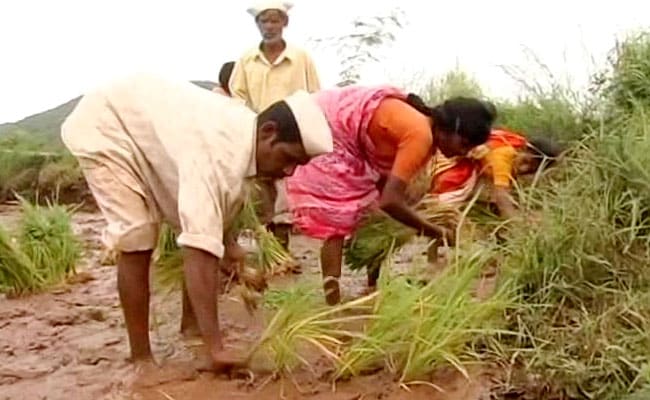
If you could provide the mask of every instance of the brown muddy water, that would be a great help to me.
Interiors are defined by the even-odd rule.
[[[250,372],[231,377],[195,372],[192,362],[201,342],[196,339],[186,339],[179,334],[180,318],[180,295],[165,296],[154,294],[152,304],[151,338],[155,356],[161,367],[155,370],[137,370],[127,361],[128,345],[116,288],[116,270],[114,266],[102,266],[99,261],[101,250],[99,238],[104,222],[98,213],[80,212],[74,215],[75,230],[85,241],[84,261],[79,267],[80,274],[70,282],[43,294],[16,299],[0,299],[0,400],[140,399],[144,400],[237,399],[296,399],[369,400],[373,399],[484,400],[489,398],[489,375],[479,371],[471,374],[469,379],[453,371],[442,371],[433,378],[439,390],[427,385],[402,389],[385,372],[333,384],[309,372],[298,372],[291,377],[275,377],[261,367]],[[225,294],[219,301],[220,315],[226,346],[244,350],[254,342],[263,329],[263,315],[249,315],[236,295]],[[297,280],[320,279],[317,261],[318,243],[295,235],[292,240],[292,253],[302,264],[302,274],[272,280],[272,287],[288,285]],[[365,277],[345,271],[341,286],[345,297],[359,296],[365,290]],[[402,251],[395,268],[406,268],[414,257],[424,257],[425,250],[422,245],[415,244]],[[16,206],[0,205],[0,224],[11,226],[20,214]],[[315,357],[314,366],[318,372],[320,363]]]

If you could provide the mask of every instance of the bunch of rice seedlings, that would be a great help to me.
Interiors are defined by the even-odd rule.
[[[374,305],[373,315],[363,332],[341,353],[337,377],[343,377],[371,372],[383,367],[395,374],[401,383],[407,385],[418,380],[424,380],[439,367],[452,365],[464,373],[463,361],[476,360],[472,354],[472,343],[479,333],[486,334],[498,328],[501,315],[506,305],[507,293],[505,288],[485,301],[477,301],[473,295],[473,289],[478,280],[481,268],[493,259],[493,254],[491,250],[478,247],[456,257],[452,265],[443,271],[441,275],[425,286],[411,284],[408,277],[396,277],[387,275],[390,269],[384,268],[380,280],[377,299]]]
[[[247,305],[254,309],[257,297],[254,292],[266,287],[266,281],[264,275],[279,272],[283,269],[295,265],[295,261],[279,242],[275,236],[260,223],[257,212],[257,204],[254,197],[254,185],[251,181],[245,188],[243,205],[230,229],[235,235],[249,230],[252,231],[257,242],[255,249],[247,258],[247,266],[240,266],[235,272],[235,278],[243,283],[250,290],[244,290],[241,295]],[[169,226],[165,225],[162,230],[155,257],[156,273],[156,280],[159,286],[167,293],[182,289],[183,279],[182,256],[176,242],[176,236]]]
[[[383,262],[391,249],[398,250],[412,238],[418,235],[416,231],[394,220],[380,211],[369,215],[346,245],[344,251],[346,264],[353,270],[358,270],[365,267],[376,268]],[[460,222],[462,214],[460,210],[455,207],[436,202],[431,196],[426,196],[416,205],[416,210],[430,223],[451,229],[455,229]]]
[[[255,250],[249,258],[250,264],[267,273],[274,274],[290,268],[296,264],[294,259],[280,243],[277,238],[262,225],[258,217],[257,204],[254,197],[254,184],[250,183],[245,192],[245,199],[241,210],[234,223],[233,232],[241,233],[246,230],[252,231],[257,243]]]
[[[35,291],[41,288],[46,283],[35,266],[31,261],[18,247],[16,243],[4,229],[0,225],[0,292],[10,295],[18,295]]]
[[[255,252],[248,257],[254,267],[272,275],[281,273],[292,269],[296,265],[296,261],[286,249],[282,245],[275,236],[262,225],[258,225],[254,232],[257,244]]]
[[[81,256],[81,244],[72,229],[70,212],[64,206],[53,204],[45,206],[33,205],[21,198],[22,206],[22,214],[20,222],[18,241],[22,250],[32,263],[44,281],[49,284],[59,283],[71,274],[76,273],[76,264]]]
[[[173,230],[169,225],[164,224],[161,230],[159,240],[154,259],[155,267],[155,280],[158,287],[163,293],[168,294],[182,290],[184,283],[183,259],[181,251],[176,241],[176,235]],[[229,272],[234,273],[233,278],[242,283],[243,287],[239,289],[239,294],[248,311],[252,313],[257,307],[260,297],[258,293],[264,291],[267,285],[266,278],[261,270],[245,266],[237,266],[237,270]],[[220,270],[225,271],[223,263]]]
[[[261,351],[270,357],[277,372],[292,372],[300,365],[312,371],[313,360],[310,355],[318,354],[323,355],[334,365],[338,365],[341,361],[339,357],[343,347],[358,334],[352,326],[371,317],[371,305],[376,293],[332,308],[324,303],[318,284],[297,285],[287,291],[273,291],[268,294],[265,303],[267,307],[275,310],[258,342],[251,348],[250,357]]]
[[[160,234],[154,258],[154,263],[155,267],[154,274],[157,286],[165,293],[169,293],[181,290],[184,284],[183,260],[181,251],[176,242],[176,235],[171,227],[167,224],[163,224]]]

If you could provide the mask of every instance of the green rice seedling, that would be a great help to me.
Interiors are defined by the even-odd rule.
[[[404,384],[423,379],[442,365],[452,365],[464,372],[463,361],[468,359],[474,334],[490,332],[498,327],[500,316],[505,308],[505,290],[485,301],[478,301],[473,298],[473,288],[477,281],[480,269],[493,257],[491,251],[479,247],[460,256],[437,278],[423,287],[409,283],[408,277],[391,277],[385,268],[380,280],[377,300],[374,305],[373,316],[361,335],[342,353],[337,376],[342,377],[375,371],[378,367],[388,369],[399,378],[400,383]]]
[[[264,308],[271,310],[277,310],[288,305],[297,298],[302,299],[307,298],[309,303],[319,303],[318,297],[320,297],[319,286],[315,284],[307,284],[304,283],[300,284],[294,285],[286,289],[270,289],[265,292],[263,299]]]
[[[50,204],[46,206],[34,205],[21,198],[22,208],[22,214],[20,222],[18,241],[23,252],[30,259],[40,275],[48,285],[59,283],[67,277],[76,272],[76,265],[80,258],[82,249],[80,241],[73,231],[71,223],[71,214],[68,208],[55,204]]]
[[[260,351],[270,356],[276,371],[289,373],[301,365],[311,370],[310,354],[324,355],[334,366],[340,363],[339,354],[343,346],[359,333],[350,327],[371,317],[371,305],[375,294],[333,307],[326,305],[323,301],[317,284],[307,284],[284,291],[271,292],[265,302],[269,308],[275,309],[267,324],[266,328],[256,345],[251,349],[250,356]]]
[[[249,264],[267,273],[272,274],[279,272],[283,269],[295,265],[295,261],[287,251],[280,243],[277,238],[262,225],[258,217],[258,203],[255,199],[255,188],[254,183],[250,182],[245,191],[245,197],[242,208],[235,221],[232,231],[235,233],[240,233],[246,230],[252,231],[254,237],[257,243],[254,252],[248,257]]]
[[[281,244],[275,236],[262,225],[258,225],[254,231],[257,244],[255,252],[249,256],[250,264],[263,271],[271,275],[282,272],[287,269],[290,269],[297,263],[293,258]]]
[[[20,249],[4,228],[0,226],[0,292],[10,295],[18,295],[32,292],[41,288],[45,283],[45,281],[34,264]]]
[[[272,274],[280,271],[284,268],[295,265],[295,260],[279,242],[276,237],[261,224],[258,217],[257,206],[254,196],[254,183],[247,183],[244,193],[244,200],[240,211],[231,226],[230,232],[235,235],[248,231],[252,231],[257,243],[255,249],[247,258],[247,270],[237,271],[239,277],[242,281],[247,282],[249,287],[256,290],[260,285],[260,274]],[[155,258],[156,271],[155,278],[158,286],[168,293],[181,289],[183,282],[182,256],[176,242],[176,236],[168,226],[162,228]],[[244,292],[243,297],[247,298],[246,303],[252,304],[251,300],[255,297],[251,292]],[[261,271],[259,272],[254,271],[249,268]]]
[[[167,224],[163,224],[160,234],[158,243],[154,257],[154,278],[157,288],[164,294],[170,294],[182,290],[184,283],[184,279],[183,258],[181,250],[177,244],[176,239],[176,235],[171,227]],[[262,292],[266,287],[266,282],[265,277],[258,273],[258,270],[244,266],[235,271],[235,276],[239,282],[243,283],[244,287],[238,292],[249,312],[252,312],[257,306],[257,302],[259,297],[258,292]]]
[[[171,227],[167,224],[163,224],[161,229],[157,246],[154,258],[154,274],[156,285],[160,290],[167,294],[181,290],[184,284],[183,260],[181,251],[176,242],[176,235]]]
[[[356,232],[352,239],[347,242],[344,251],[346,264],[353,270],[358,270],[365,267],[378,268],[392,249],[398,250],[411,239],[417,235],[416,231],[394,220],[384,213],[376,212],[369,215]],[[433,224],[443,226],[449,229],[455,229],[461,221],[461,211],[457,208],[436,202],[431,196],[426,196],[416,205],[416,210],[426,219]]]

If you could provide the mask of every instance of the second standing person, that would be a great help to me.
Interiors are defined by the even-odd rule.
[[[261,1],[247,11],[253,16],[263,39],[258,46],[247,51],[237,62],[230,81],[230,92],[233,97],[241,99],[255,112],[259,112],[275,102],[299,90],[305,90],[312,93],[321,89],[315,66],[310,56],[304,50],[289,44],[283,39],[283,32],[289,21],[288,12],[292,7],[291,3],[279,1]],[[286,195],[285,181],[258,180],[262,205],[262,221],[276,236],[284,246],[288,247],[291,224],[291,215],[288,210]]]

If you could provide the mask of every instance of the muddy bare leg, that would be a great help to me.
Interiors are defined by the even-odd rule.
[[[182,312],[180,332],[186,336],[198,336],[200,333],[198,325],[195,314],[190,301],[186,286],[183,283],[182,298]]]
[[[376,288],[380,273],[380,269],[381,267],[380,263],[373,263],[367,267],[367,278],[368,292],[373,292]]]
[[[322,274],[324,282],[324,289],[327,303],[330,305],[334,305],[340,303],[340,292],[339,281],[341,274],[342,255],[344,238],[341,236],[336,236],[330,238],[325,241],[321,249],[321,262]]]
[[[118,288],[120,301],[122,306],[129,338],[132,361],[139,361],[152,359],[148,328],[149,320],[149,301],[150,297],[149,284],[149,271],[152,251],[148,251],[121,253],[118,260]]]
[[[187,288],[190,300],[195,313],[202,336],[207,349],[206,355],[211,359],[211,369],[218,372],[228,370],[235,366],[243,365],[244,361],[228,351],[224,350],[218,315],[218,308],[216,298],[217,288],[219,284],[219,259],[213,255],[202,250],[184,247],[183,251],[184,259],[184,270]]]

